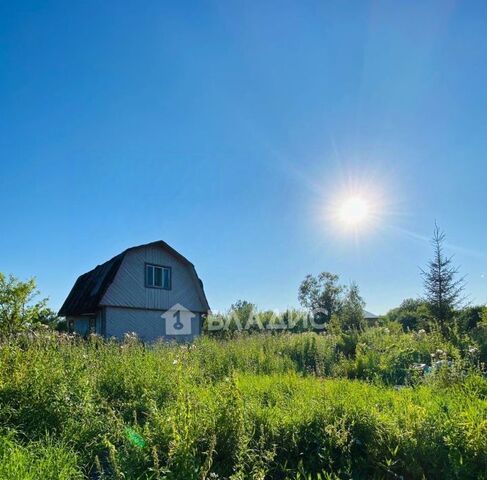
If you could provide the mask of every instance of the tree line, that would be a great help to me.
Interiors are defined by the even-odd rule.
[[[446,337],[475,329],[486,315],[485,305],[472,306],[467,303],[465,294],[465,277],[460,276],[458,267],[453,264],[453,258],[445,253],[445,233],[435,224],[431,242],[433,251],[432,256],[425,267],[418,270],[423,284],[423,295],[418,298],[409,298],[379,318],[378,322],[383,325],[396,321],[405,331],[422,330],[428,331],[437,330]],[[298,316],[298,321],[293,321],[291,330],[296,332],[313,329],[303,315],[314,315],[314,325],[318,324],[320,329],[332,333],[340,332],[361,331],[369,325],[364,317],[364,309],[365,303],[355,282],[348,285],[341,285],[339,275],[325,271],[315,275],[308,274],[299,286],[298,299],[303,311],[288,310],[281,314],[279,320]],[[227,330],[236,330],[236,324],[245,325],[246,320],[258,318],[260,325],[265,327],[273,322],[277,322],[275,313],[268,311],[259,312],[255,304],[244,300],[239,300],[232,305],[227,315]]]
[[[364,316],[365,303],[360,294],[358,285],[353,282],[349,285],[342,285],[338,275],[324,271],[315,276],[307,275],[300,285],[298,292],[298,301],[305,311],[289,310],[279,315],[269,311],[259,312],[253,303],[241,299],[232,305],[229,312],[230,320],[226,319],[226,330],[235,330],[237,325],[249,326],[248,331],[258,330],[263,326],[275,325],[282,321],[292,325],[292,330],[301,331],[316,328],[330,332],[363,330],[367,326]],[[389,311],[380,321],[385,324],[389,321],[397,322],[406,330],[430,329],[438,328],[445,337],[451,335],[454,330],[468,331],[474,329],[483,318],[484,307],[465,305],[465,278],[459,275],[459,270],[453,263],[453,259],[444,253],[445,233],[435,224],[432,240],[433,254],[426,267],[420,270],[424,288],[423,297],[415,299],[406,299],[397,307]],[[64,331],[67,323],[48,307],[48,299],[38,300],[39,295],[34,278],[23,282],[12,275],[8,276],[0,273],[0,337],[10,337],[24,331],[34,332],[40,328],[51,328]],[[307,322],[311,315],[314,322]]]
[[[405,330],[423,329],[428,330],[438,328],[445,337],[451,335],[453,330],[458,329],[467,330],[475,328],[482,318],[484,306],[471,306],[466,303],[465,290],[465,277],[459,275],[459,268],[453,264],[453,257],[445,255],[445,233],[435,224],[432,240],[433,253],[425,268],[421,268],[420,272],[423,282],[423,296],[417,299],[405,299],[400,306],[391,310],[382,318],[382,322],[393,321],[400,323]],[[358,286],[353,282],[348,288],[340,285],[338,276],[328,272],[323,272],[316,276],[308,275],[299,287],[299,300],[302,306],[309,310],[324,308],[327,313],[323,319],[333,327],[339,327],[343,330],[360,329],[364,327],[363,309],[364,303],[359,293]]]

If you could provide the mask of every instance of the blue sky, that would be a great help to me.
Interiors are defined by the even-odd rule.
[[[324,270],[338,273],[344,283],[357,280],[369,310],[381,313],[423,290],[418,268],[427,262],[435,218],[448,235],[448,249],[467,276],[469,296],[475,303],[487,302],[487,192],[487,5],[482,2],[441,1],[219,2],[0,2],[0,201],[2,216],[0,231],[0,270],[24,278],[36,275],[41,291],[58,309],[77,276],[130,246],[162,238],[195,263],[213,309],[224,309],[237,299],[249,299],[262,308],[283,308],[297,305],[297,288],[304,275]],[[354,232],[343,233],[325,212],[356,190],[376,198],[378,218]]]

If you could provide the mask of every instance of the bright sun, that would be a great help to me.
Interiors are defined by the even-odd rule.
[[[370,205],[368,201],[362,197],[358,196],[354,196],[345,200],[338,207],[337,215],[340,222],[349,227],[356,227],[368,220],[371,213]]]

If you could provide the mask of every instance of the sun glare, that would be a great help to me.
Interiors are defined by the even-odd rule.
[[[360,177],[348,173],[343,180],[338,179],[324,191],[324,195],[320,197],[317,206],[320,225],[326,229],[327,233],[337,237],[340,241],[347,239],[358,241],[374,234],[379,229],[383,228],[385,220],[391,216],[391,204],[388,196],[383,187],[384,182],[376,175],[364,176]]]
[[[366,199],[360,196],[352,196],[352,197],[345,199],[342,204],[338,206],[337,216],[340,222],[345,225],[351,227],[355,227],[367,221],[370,217],[370,204]]]

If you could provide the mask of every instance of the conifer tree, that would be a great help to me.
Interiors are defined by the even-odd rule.
[[[443,334],[447,333],[448,327],[452,320],[454,310],[461,305],[464,299],[463,295],[464,287],[464,277],[458,278],[459,269],[452,264],[452,257],[448,257],[444,254],[443,247],[445,237],[445,233],[439,229],[436,222],[432,240],[433,250],[433,257],[429,262],[426,270],[421,269],[424,282],[425,299],[428,303],[431,313],[438,323]]]

